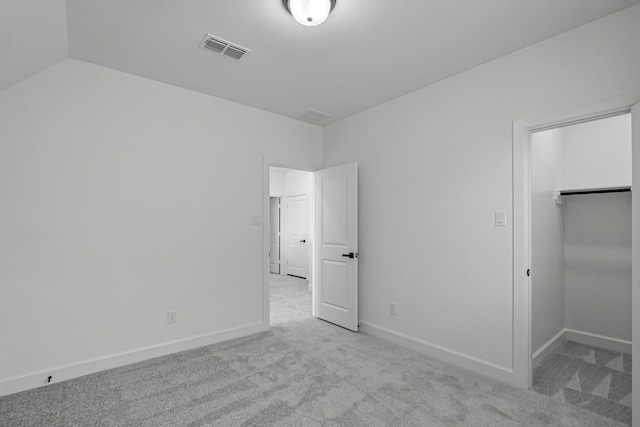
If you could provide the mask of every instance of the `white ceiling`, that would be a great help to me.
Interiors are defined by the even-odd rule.
[[[67,26],[65,7],[65,0],[0,0],[0,92],[68,57]]]
[[[332,118],[320,124],[327,124],[568,30],[639,3],[640,0],[470,0],[444,1],[410,0],[339,0],[328,20],[318,27],[305,27],[295,22],[278,0],[66,0],[66,19],[59,17],[63,0],[0,0],[3,10],[6,5],[19,13],[0,14],[0,25],[11,24],[0,32],[0,61],[20,62],[7,78],[0,74],[0,91],[23,73],[23,77],[66,54],[66,45],[60,48],[61,23],[68,24],[68,56],[295,118],[312,109],[331,114]],[[199,45],[208,32],[253,51],[239,62],[202,50]],[[5,39],[22,39],[23,50],[8,55],[4,52]],[[44,29],[54,35],[54,52],[43,46],[32,47],[26,40],[42,45],[51,41],[38,39]],[[52,58],[40,58],[45,52]]]

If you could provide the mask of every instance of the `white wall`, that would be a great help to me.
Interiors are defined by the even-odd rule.
[[[285,194],[288,196],[304,194],[310,195],[312,188],[312,178],[313,174],[312,172],[297,170],[290,170],[285,173]]]
[[[631,193],[607,194],[579,195],[564,197],[563,213],[564,219],[565,295],[565,326],[570,329],[631,342]],[[622,115],[563,128],[562,184],[560,188],[570,189],[630,186],[632,178],[631,149],[631,115]]]
[[[564,213],[565,301],[565,326],[570,329],[627,341],[632,340],[631,267],[631,193],[602,194],[565,196]]]
[[[494,211],[512,211],[512,121],[621,94],[630,94],[640,100],[640,7],[637,6],[555,37],[328,126],[325,130],[325,167],[357,160],[359,167],[360,324],[378,331],[384,330],[420,345],[428,353],[446,352],[450,359],[502,379],[512,369],[513,255],[511,223],[505,228],[494,227]],[[397,316],[389,315],[388,304],[397,302]]]
[[[554,195],[560,184],[562,175],[563,147],[563,129],[554,129],[532,134],[531,143],[531,263],[532,324],[531,350],[533,355],[565,328],[564,250],[562,236],[562,211],[555,202]]]
[[[175,87],[69,59],[21,83],[0,94],[0,196],[2,203],[0,230],[0,345],[2,356],[0,383],[6,393],[20,380],[25,388],[39,385],[44,373],[63,365],[81,365],[87,361],[188,340],[196,336],[211,341],[267,327],[263,322],[263,230],[251,224],[254,216],[263,214],[263,156],[314,170],[322,163],[322,128]],[[177,324],[167,325],[167,310],[177,310]],[[243,176],[230,186],[228,176]]]
[[[287,170],[282,168],[278,168],[270,167],[269,170],[270,182],[269,193],[270,197],[285,197],[285,174]]]
[[[611,187],[631,186],[632,177],[631,170],[631,116],[627,114],[619,116],[583,123],[563,128],[564,152],[562,170],[561,189],[573,189]]]

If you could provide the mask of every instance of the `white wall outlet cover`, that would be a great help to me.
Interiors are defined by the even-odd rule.
[[[254,215],[252,218],[252,222],[251,224],[255,226],[260,226],[262,223],[262,217],[259,215]]]

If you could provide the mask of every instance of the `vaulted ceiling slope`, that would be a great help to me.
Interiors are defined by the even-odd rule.
[[[392,99],[573,28],[638,4],[640,0],[479,0],[439,1],[413,0],[340,0],[328,20],[318,27],[304,27],[295,22],[278,0],[191,0],[186,2],[170,0],[49,0],[0,0],[3,9],[0,15],[0,91],[68,56],[294,118],[313,110],[330,114],[331,118],[315,122],[324,125]],[[251,50],[240,62],[216,55],[199,47],[207,32]]]

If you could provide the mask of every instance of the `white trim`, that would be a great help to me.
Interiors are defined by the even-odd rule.
[[[633,347],[632,354],[639,355],[640,351],[640,310],[640,205],[640,197],[636,194],[632,199],[632,220],[632,337]],[[632,188],[640,189],[640,103],[631,107],[632,127]],[[634,426],[640,425],[640,381],[640,357],[633,357],[632,364],[632,371],[637,374],[632,375],[632,390],[636,390],[632,395],[632,415],[632,421]]]
[[[49,375],[53,377],[51,384],[110,369],[115,368],[150,359],[225,341],[261,332],[268,330],[268,325],[261,322],[230,329],[157,344],[136,349],[49,368],[11,377],[0,379],[0,396],[3,396],[48,385],[46,380]]]
[[[630,341],[614,338],[596,334],[580,331],[565,328],[565,338],[566,340],[597,347],[608,349],[612,351],[621,352],[631,354],[632,352],[632,342]]]
[[[513,164],[513,207],[512,217],[513,249],[513,324],[512,337],[513,347],[512,351],[513,383],[517,388],[529,389],[532,385],[531,350],[531,291],[530,278],[526,273],[530,267],[530,223],[529,219],[530,209],[530,184],[529,167],[530,160],[529,151],[530,133],[523,123],[519,121],[513,123],[513,144],[512,148]]]
[[[279,197],[280,202],[279,222],[280,256],[280,275],[285,276],[287,275],[286,260],[285,229],[285,219],[286,201],[286,197],[283,193],[283,195]],[[283,178],[284,181],[287,178]]]
[[[262,252],[263,258],[263,323],[269,327],[270,325],[270,291],[269,287],[270,261],[268,256],[269,250],[269,231],[268,227],[264,226],[265,222],[271,222],[266,219],[270,217],[270,169],[271,165],[267,158],[263,155],[262,161],[263,183],[262,181],[263,191],[262,197],[263,199],[263,248]],[[280,267],[281,274],[284,266],[281,262]],[[281,256],[281,261],[285,258]],[[282,217],[282,212],[279,213]]]
[[[316,242],[317,237],[316,232],[316,172],[314,171],[311,175],[309,193],[310,193],[309,206],[309,217],[310,249],[309,253],[310,257],[309,264],[310,268],[308,288],[311,293],[311,315],[316,318],[316,294],[315,289],[316,277],[316,269],[315,252],[317,247]]]
[[[287,276],[286,267],[286,254],[285,252],[286,248],[284,243],[285,239],[285,195],[279,197],[279,227],[280,261],[280,270],[279,274],[283,276]]]
[[[360,332],[378,337],[385,340],[416,351],[421,353],[474,372],[504,383],[513,384],[513,373],[512,369],[451,349],[413,337],[382,327],[365,322],[359,321]]]
[[[532,360],[533,368],[539,365],[539,363],[552,353],[558,348],[566,341],[565,334],[568,329],[564,328],[553,337],[532,355]]]
[[[277,196],[269,196],[269,213],[268,222],[266,215],[263,219],[263,222],[267,222],[269,224],[265,226],[269,235],[269,246],[267,252],[269,255],[269,274],[281,274],[282,272],[281,247],[280,249],[281,241],[281,231],[280,227],[281,217],[280,212],[281,198]],[[278,229],[276,235],[278,252],[276,256],[277,256],[277,266],[278,272],[274,273],[271,269],[271,251],[270,242],[272,233],[271,226],[272,225],[271,218],[271,205],[272,199],[276,199],[277,203],[278,217],[278,223],[277,225]]]

